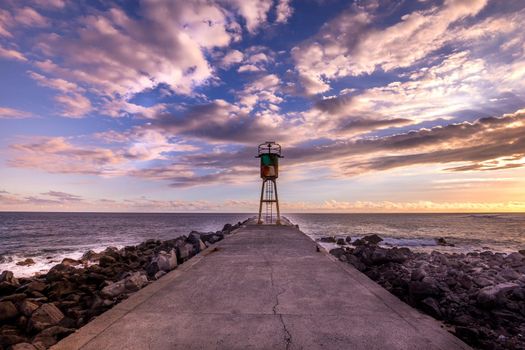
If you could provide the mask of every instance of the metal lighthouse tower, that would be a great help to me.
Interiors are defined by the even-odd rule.
[[[259,209],[258,218],[258,224],[264,223],[269,224],[273,223],[273,206],[275,203],[276,209],[276,217],[275,224],[280,225],[281,223],[276,181],[278,177],[278,161],[281,157],[281,146],[273,141],[268,141],[259,145],[257,158],[260,158],[260,172],[262,180],[262,184]],[[264,221],[263,218],[263,203],[265,206]]]

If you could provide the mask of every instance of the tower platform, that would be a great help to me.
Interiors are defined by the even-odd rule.
[[[294,226],[253,225],[245,227],[190,260],[158,281],[141,290],[56,345],[52,349],[77,349],[90,350],[113,349],[397,349],[440,349],[444,350],[469,349],[464,343],[440,327],[440,323],[410,307],[350,266],[336,260],[326,252],[316,252],[316,243]]]

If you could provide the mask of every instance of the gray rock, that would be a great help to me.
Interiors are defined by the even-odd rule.
[[[64,315],[54,304],[49,303],[41,305],[37,310],[35,310],[32,314],[30,321],[31,328],[36,330],[41,331],[48,327],[56,325],[64,318]]]
[[[193,254],[193,245],[188,243],[186,243],[181,246],[177,247],[178,251],[178,256],[180,257],[181,261],[185,261],[190,258]]]
[[[135,272],[124,280],[124,283],[126,291],[131,292],[137,291],[147,284],[149,282],[148,281],[147,277],[143,274],[139,272]]]
[[[125,279],[120,281],[112,283],[108,285],[101,290],[101,294],[105,297],[113,298],[125,293],[126,292]]]
[[[519,284],[508,282],[504,283],[501,283],[494,286],[489,286],[482,289],[478,292],[477,299],[478,304],[484,307],[493,307],[498,303],[498,299],[506,292],[511,291],[514,289],[519,288]]]
[[[166,275],[166,272],[164,271],[157,271],[159,272],[155,273],[154,278],[156,280],[160,279],[162,276]]]

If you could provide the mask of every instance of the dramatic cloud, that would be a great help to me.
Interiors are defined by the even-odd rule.
[[[271,136],[280,139],[286,139],[287,135],[285,131],[280,128],[279,125],[268,123],[266,118],[247,115],[238,106],[229,103],[223,100],[216,100],[208,104],[192,106],[179,115],[166,114],[158,116],[149,127],[159,131],[173,135],[183,135],[195,137],[213,142],[214,141],[248,143],[252,143],[256,139],[263,139]]]
[[[454,39],[448,29],[457,22],[477,14],[486,6],[486,0],[446,0],[442,6],[412,12],[402,17],[401,21],[386,28],[376,28],[376,17],[381,15],[383,10],[380,6],[372,10],[354,5],[348,10],[325,25],[316,36],[293,49],[293,56],[296,62],[296,68],[300,76],[300,80],[307,94],[316,94],[330,90],[329,80],[372,73],[378,69],[389,71],[398,68],[407,67],[424,58]]]
[[[35,168],[47,171],[53,173],[74,173],[98,175],[108,175],[123,174],[117,166],[123,162],[125,158],[109,149],[99,148],[84,148],[73,145],[64,138],[60,137],[53,138],[44,138],[30,143],[18,144],[10,146],[20,154],[9,162],[10,166],[21,168]]]
[[[519,178],[525,171],[525,32],[522,28],[525,6],[520,1],[486,0],[366,1],[215,0],[175,1],[158,0],[79,2],[60,0],[7,1],[0,11],[0,59],[4,67],[1,93],[5,103],[0,109],[3,184],[8,193],[0,193],[4,206],[67,209],[105,205],[112,208],[144,210],[184,208],[194,210],[185,200],[165,201],[158,199],[173,194],[194,198],[209,195],[194,188],[208,185],[214,200],[194,206],[203,210],[216,210],[215,203],[238,199],[231,207],[251,207],[247,188],[258,179],[254,146],[269,139],[282,143],[285,153],[282,179],[298,202],[288,202],[289,207],[307,211],[428,210],[468,207],[470,199],[459,197],[471,184],[456,182],[464,178]],[[87,181],[108,199],[108,177],[119,177],[120,186],[110,190],[125,201],[98,201],[71,189],[71,184]],[[52,173],[41,180],[62,182],[65,187],[39,188],[31,194],[20,194],[20,179],[37,170]],[[490,208],[511,204],[518,194],[519,181],[498,182],[498,188],[509,186]],[[397,184],[367,202],[367,187],[379,184]],[[308,195],[297,189],[315,179],[320,189]],[[419,185],[418,192],[401,184],[412,175]],[[142,192],[130,199],[124,191],[130,188]],[[345,200],[344,193],[353,195],[352,201]],[[473,181],[475,187],[485,183]]]
[[[273,0],[222,0],[224,3],[233,5],[234,9],[243,17],[246,23],[246,28],[250,33],[254,34],[258,28],[260,26],[266,22],[267,20],[268,13],[272,6]]]

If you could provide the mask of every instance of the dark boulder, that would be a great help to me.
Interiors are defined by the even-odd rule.
[[[116,263],[116,259],[112,256],[108,255],[102,255],[99,260],[99,265],[102,267],[109,267]]]
[[[15,318],[19,315],[19,313],[15,305],[12,301],[1,301],[0,304],[0,322],[4,322]]]
[[[327,237],[322,237],[318,240],[321,242],[326,243],[336,243],[336,241],[335,237],[329,236]]]
[[[428,297],[432,297],[439,296],[441,293],[434,280],[427,278],[425,278],[421,281],[410,281],[408,286],[409,294],[410,299],[414,301],[420,301]]]
[[[334,248],[329,251],[330,254],[334,256],[338,259],[340,259],[341,256],[345,254],[345,250],[342,248]]]
[[[380,243],[380,242],[384,240],[379,236],[376,234],[372,234],[366,236],[362,239],[371,244],[372,244],[376,245]]]
[[[342,238],[338,238],[336,242],[336,244],[341,245],[346,245],[346,241]]]
[[[438,303],[437,300],[431,297],[426,297],[428,298],[423,299],[420,304],[423,311],[437,319],[441,319],[442,317],[442,312]]]
[[[64,318],[64,315],[54,304],[48,303],[42,305],[36,310],[33,313],[30,320],[30,324],[31,328],[37,331],[41,331],[49,327],[56,325]]]

